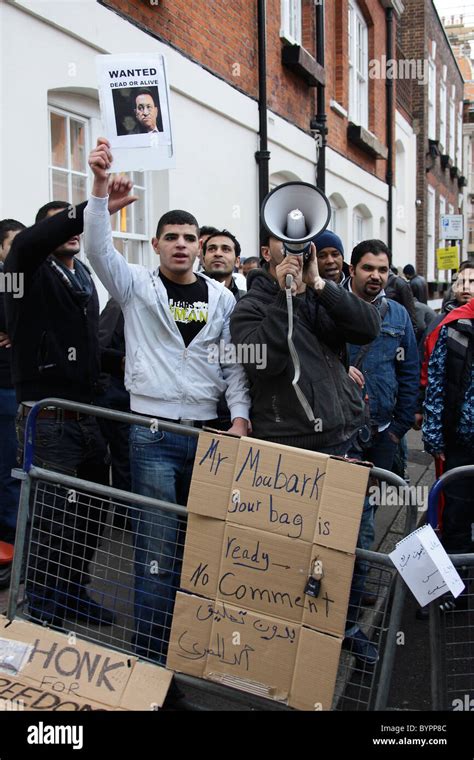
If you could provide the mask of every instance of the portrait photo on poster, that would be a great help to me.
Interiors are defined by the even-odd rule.
[[[157,133],[163,132],[163,122],[161,113],[159,93],[157,85],[148,87],[130,87],[112,91],[117,136]]]
[[[170,109],[170,92],[165,57],[161,54],[128,53],[117,55],[99,55],[96,60],[103,135],[109,140],[113,157],[111,172],[156,170],[174,168],[175,161]]]

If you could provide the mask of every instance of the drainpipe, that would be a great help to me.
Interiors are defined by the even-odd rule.
[[[388,248],[392,253],[393,235],[393,129],[394,93],[394,83],[392,78],[386,77],[386,117],[387,121],[386,132],[386,136],[388,151],[386,178],[388,189],[387,224],[388,228],[387,239]],[[393,7],[386,7],[386,33],[387,61],[394,59],[393,50]]]
[[[270,153],[268,149],[267,122],[267,94],[266,81],[267,77],[266,54],[266,0],[258,0],[258,90],[259,126],[259,149],[255,154],[255,158],[258,164],[259,182],[259,213],[263,201],[269,190],[269,167]]]
[[[315,123],[317,127],[317,136],[320,141],[318,154],[317,173],[317,187],[325,193],[326,155],[325,151],[327,142],[327,117],[325,111],[325,84],[318,83],[317,90],[317,111]],[[316,47],[316,60],[324,69],[325,63],[325,56],[324,52],[325,36],[324,2],[316,4],[316,27],[315,31]]]

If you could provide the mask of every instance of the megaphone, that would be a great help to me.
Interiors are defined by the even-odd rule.
[[[270,235],[282,241],[286,252],[295,255],[302,255],[309,251],[310,245],[313,238],[325,229],[329,223],[331,215],[331,209],[327,197],[317,188],[309,183],[301,182],[287,182],[273,189],[264,199],[261,209],[261,219],[262,223]]]

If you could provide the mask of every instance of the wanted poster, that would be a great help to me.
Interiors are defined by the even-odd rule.
[[[113,155],[112,173],[128,171],[140,171],[173,168],[175,163],[170,113],[169,87],[164,56],[155,54],[129,54],[125,55],[99,55],[96,60],[102,120],[106,137],[110,142]]]

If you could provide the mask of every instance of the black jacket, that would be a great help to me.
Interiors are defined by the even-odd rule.
[[[100,357],[98,337],[99,307],[95,286],[86,306],[80,305],[67,286],[49,264],[48,256],[71,237],[82,232],[85,203],[76,207],[73,215],[68,208],[19,233],[15,238],[5,264],[5,271],[22,273],[24,278],[24,297],[16,300],[9,293],[6,298],[8,333],[12,342],[12,363],[13,379],[18,401],[38,400],[50,396],[89,403],[95,395],[100,366]]]
[[[418,330],[416,310],[413,294],[409,283],[401,277],[396,275],[392,272],[390,272],[385,290],[386,297],[396,301],[405,307],[408,312],[416,335],[418,335]]]
[[[254,270],[249,274],[247,295],[238,302],[232,315],[230,324],[232,341],[240,347],[247,347],[249,361],[243,363],[249,380],[252,403],[251,420],[255,437],[315,450],[344,442],[364,423],[364,407],[358,386],[350,379],[341,359],[346,342],[365,344],[376,338],[380,330],[380,319],[376,308],[329,281],[318,297],[309,287],[304,295],[293,298],[294,314],[293,341],[301,363],[300,387],[312,407],[316,419],[321,421],[320,432],[314,430],[298,400],[292,384],[294,370],[287,343],[288,319],[286,294],[264,270]],[[252,358],[250,348],[258,345],[267,349],[266,366],[258,367]]]
[[[4,348],[0,347],[0,388],[12,388],[11,367],[11,348]],[[4,291],[0,290],[0,332],[7,333],[5,304],[6,296]],[[0,273],[2,273],[4,268],[3,262],[0,262]]]
[[[415,298],[423,304],[427,304],[428,296],[428,289],[427,284],[424,278],[420,275],[415,275],[409,282],[410,287]]]

